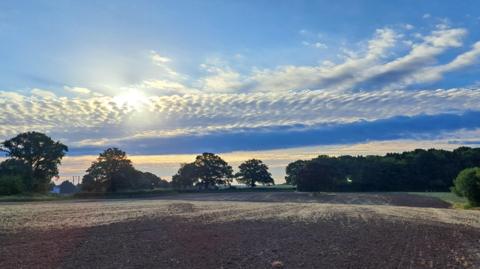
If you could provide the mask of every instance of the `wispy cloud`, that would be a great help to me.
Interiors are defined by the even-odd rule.
[[[406,90],[342,93],[316,91],[240,94],[194,94],[144,97],[140,105],[127,102],[119,103],[112,97],[104,96],[100,97],[80,98],[55,97],[47,94],[26,96],[0,91],[0,103],[4,108],[0,117],[0,136],[5,138],[21,131],[34,130],[47,132],[61,138],[78,147],[101,146],[124,141],[155,138],[168,138],[186,136],[208,135],[219,133],[239,133],[255,129],[259,131],[281,131],[280,127],[308,130],[324,125],[352,123],[362,121],[373,121],[400,116],[434,115],[445,113],[459,114],[471,110],[480,110],[480,90],[456,89],[432,91],[428,90],[412,91]]]
[[[69,143],[74,147],[86,150],[112,144],[127,144],[138,143],[138,148],[152,147],[152,141],[174,141],[188,145],[183,139],[206,136],[270,132],[300,131],[319,136],[325,126],[352,126],[363,121],[373,122],[400,117],[417,117],[450,114],[461,115],[469,111],[480,111],[480,90],[463,88],[428,90],[414,90],[413,86],[439,81],[446,74],[476,64],[480,55],[480,42],[464,46],[464,39],[468,31],[460,28],[439,27],[427,33],[404,33],[405,29],[412,31],[412,27],[397,29],[387,27],[376,30],[371,39],[361,43],[358,50],[345,54],[340,62],[325,61],[315,66],[287,65],[269,69],[252,68],[251,73],[239,72],[228,61],[212,58],[199,65],[203,76],[198,76],[194,79],[173,69],[173,59],[151,50],[148,55],[150,64],[159,70],[158,74],[143,78],[138,82],[118,89],[116,95],[100,94],[89,88],[65,86],[68,96],[44,89],[32,89],[29,95],[8,91],[0,92],[0,103],[3,109],[0,118],[0,138],[6,138],[22,131],[33,130],[47,132]],[[446,51],[452,49],[460,51],[450,60],[440,59]],[[372,134],[371,139],[383,139]],[[141,94],[141,98],[135,98],[135,93]],[[453,129],[464,128],[456,125]]]

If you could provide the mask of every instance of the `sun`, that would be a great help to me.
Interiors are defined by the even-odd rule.
[[[114,97],[113,99],[115,103],[120,106],[126,106],[138,109],[139,108],[140,108],[145,104],[148,99],[143,92],[142,92],[138,90],[128,90],[128,91]]]

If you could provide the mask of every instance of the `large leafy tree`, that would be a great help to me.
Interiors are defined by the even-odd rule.
[[[342,178],[342,174],[338,168],[336,164],[336,159],[330,158],[327,156],[322,156],[322,155],[308,162],[299,172],[297,180],[297,189],[300,191],[334,191],[336,187],[340,183]]]
[[[81,187],[83,191],[100,191],[113,192],[128,189],[149,189],[169,186],[168,182],[151,173],[139,171],[134,168],[131,162],[127,157],[125,152],[117,148],[110,148],[101,153],[98,157],[87,170],[87,174],[83,178]]]
[[[5,166],[15,169],[23,166],[21,174],[24,178],[24,183],[25,191],[38,192],[44,192],[48,190],[52,178],[58,175],[58,166],[65,154],[69,150],[67,146],[57,141],[53,140],[45,134],[37,132],[27,132],[18,135],[15,137],[5,141],[0,146],[0,150],[6,152],[7,157],[15,161],[9,161]]]
[[[195,178],[198,179],[198,185],[202,187],[207,189],[218,184],[230,184],[233,177],[233,170],[231,166],[220,157],[212,153],[203,153],[202,155],[198,155],[193,163],[195,167]]]
[[[149,172],[142,172],[138,171],[141,173],[141,183],[138,187],[158,188],[166,188],[170,187],[170,183],[154,174]]]
[[[172,186],[175,188],[180,188],[180,189],[193,187],[194,183],[198,182],[198,177],[196,167],[193,163],[185,163],[184,165],[183,163],[177,173],[172,178]]]
[[[275,184],[273,179],[268,171],[268,166],[260,160],[255,159],[251,159],[246,161],[239,166],[239,171],[236,175],[236,178],[239,183],[245,184],[251,187],[255,187],[257,182],[263,184]]]
[[[132,183],[130,179],[138,175],[131,162],[127,157],[125,152],[117,148],[108,148],[102,153],[98,157],[87,170],[87,174],[83,178],[82,185],[82,189],[89,191],[93,190],[102,191],[114,192],[120,189],[126,189],[132,187]]]
[[[297,181],[298,175],[300,171],[307,163],[307,161],[302,160],[298,160],[294,162],[288,164],[286,168],[286,174],[285,179],[287,184],[293,185],[297,185]]]

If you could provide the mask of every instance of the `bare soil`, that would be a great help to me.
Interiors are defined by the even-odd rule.
[[[443,202],[432,198],[403,194],[329,194],[313,195],[305,193],[271,193],[192,194],[167,197],[160,199],[126,200],[104,200],[0,204],[0,268],[480,268],[480,212],[448,209]]]

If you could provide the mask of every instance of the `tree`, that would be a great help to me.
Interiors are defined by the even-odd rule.
[[[461,171],[454,181],[454,186],[452,189],[453,192],[462,197],[466,197],[468,199],[470,206],[480,206],[480,167],[476,167],[474,168],[468,168]]]
[[[114,192],[121,189],[127,189],[133,187],[132,178],[138,177],[137,171],[134,168],[129,159],[127,159],[126,153],[117,148],[108,148],[102,153],[98,157],[87,170],[87,174],[83,178],[82,190],[92,190]]]
[[[25,173],[28,179],[25,185],[25,190],[35,192],[44,192],[48,191],[48,187],[53,177],[58,175],[58,166],[66,152],[68,152],[68,147],[62,143],[53,141],[51,138],[42,133],[36,132],[28,132],[20,134],[15,137],[5,141],[0,145],[0,150],[6,152],[7,156],[11,159],[23,162],[26,170]]]
[[[206,189],[207,189],[218,184],[230,184],[233,177],[233,170],[231,166],[220,157],[212,153],[203,153],[202,155],[198,155],[193,163],[195,167],[195,178],[199,180],[198,185]]]
[[[27,190],[31,191],[33,182],[30,174],[28,165],[22,160],[12,159],[8,159],[0,163],[0,176],[11,177],[15,177],[21,181],[22,185],[22,192]]]
[[[268,171],[268,167],[260,160],[255,159],[251,159],[246,161],[239,166],[240,171],[236,174],[237,182],[245,184],[251,187],[255,187],[257,182],[264,184],[274,184],[274,181],[271,175]]]
[[[172,183],[171,183],[174,188],[182,189],[194,187],[193,186],[198,180],[198,178],[196,170],[196,166],[192,163],[184,163],[186,164],[181,164],[181,166],[177,173],[172,178]]]
[[[303,167],[307,164],[307,161],[302,160],[298,160],[296,161],[291,163],[287,165],[286,170],[286,174],[285,179],[287,184],[293,185],[297,185],[297,180],[298,174]]]
[[[24,191],[24,187],[22,178],[20,176],[12,175],[0,175],[0,195],[12,195],[21,193]]]
[[[301,191],[334,191],[337,186],[341,182],[342,176],[339,170],[336,165],[335,158],[330,158],[327,156],[319,156],[309,162],[299,171],[297,181],[297,189]]]
[[[76,193],[78,191],[76,186],[74,184],[67,180],[68,181],[63,181],[59,186],[61,195],[62,194],[69,194]]]
[[[170,183],[167,181],[162,179],[156,175],[152,173],[148,172],[142,172],[142,181],[144,185],[145,186],[151,188],[166,188],[170,187]]]

